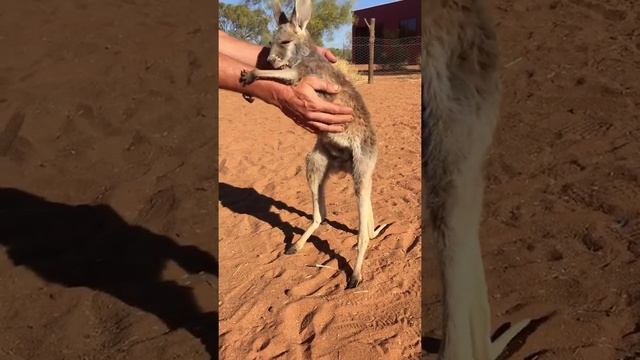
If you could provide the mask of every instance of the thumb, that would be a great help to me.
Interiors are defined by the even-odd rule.
[[[325,58],[332,63],[336,63],[337,62],[337,58],[336,57],[331,51],[327,49],[324,55],[325,55]]]

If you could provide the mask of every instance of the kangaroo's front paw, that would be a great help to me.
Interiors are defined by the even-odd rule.
[[[250,85],[252,83],[256,80],[256,78],[255,74],[251,71],[242,70],[241,72],[240,81],[243,85],[244,86]]]

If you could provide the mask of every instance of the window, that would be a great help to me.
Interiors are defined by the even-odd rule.
[[[416,18],[411,18],[409,19],[405,19],[400,21],[399,26],[399,37],[410,37],[419,35],[417,33]]]

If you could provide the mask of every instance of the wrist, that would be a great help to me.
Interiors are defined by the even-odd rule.
[[[246,87],[245,87],[240,90],[243,94],[257,98],[271,105],[281,108],[281,105],[289,95],[291,88],[279,83],[267,80],[258,80]]]
[[[273,81],[265,80],[259,80],[254,83],[256,87],[254,96],[269,104],[277,107],[282,109],[282,105],[290,95],[292,91],[291,87]]]
[[[279,83],[275,83],[275,85],[272,91],[272,105],[282,108],[282,106],[293,93],[292,87],[284,85]]]

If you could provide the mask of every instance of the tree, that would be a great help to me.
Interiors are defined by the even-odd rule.
[[[329,40],[333,40],[333,34],[340,26],[352,23],[352,15],[351,11],[353,6],[354,0],[347,0],[340,5],[336,0],[322,0],[320,1],[315,1],[314,4],[313,14],[307,28],[314,41],[320,45],[322,45],[324,39]]]
[[[307,28],[312,38],[316,44],[322,46],[324,40],[333,40],[333,32],[343,25],[352,23],[352,8],[355,0],[320,0],[318,1],[313,1],[313,10],[311,18]],[[260,9],[265,13],[269,13],[271,23],[275,21],[271,11],[271,0],[244,0],[244,4],[249,7],[256,9]],[[282,0],[282,8],[289,18],[294,5],[294,0]]]
[[[224,31],[238,38],[244,39],[255,43],[266,44],[269,42],[270,38],[269,24],[271,17],[267,15],[263,9],[259,8],[251,8],[247,5],[241,4],[236,5],[232,4],[227,4],[219,2],[219,29]]]
[[[342,54],[343,58],[349,61],[352,61],[352,51],[353,47],[352,42],[352,30],[349,30],[345,35],[345,39],[343,45],[343,49]]]

